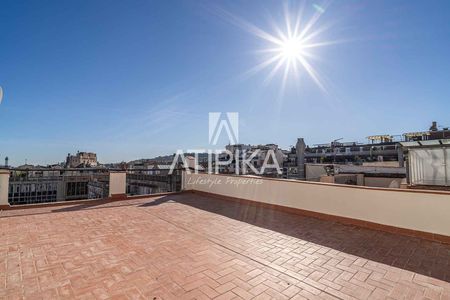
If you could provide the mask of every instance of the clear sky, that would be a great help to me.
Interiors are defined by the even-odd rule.
[[[433,120],[450,127],[450,1],[341,1],[327,2],[313,1],[285,3],[281,1],[93,1],[2,1],[0,11],[0,83],[5,93],[0,107],[0,157],[9,156],[12,164],[34,163],[45,164],[64,160],[68,152],[96,151],[101,162],[113,162],[173,153],[178,149],[208,148],[208,112],[240,112],[240,143],[276,143],[285,148],[295,143],[297,137],[305,137],[307,144],[327,142],[337,138],[364,141],[367,135],[426,130]],[[301,66],[296,76],[290,71],[283,84],[283,66],[270,76],[274,64],[256,73],[248,71],[273,55],[260,50],[271,48],[270,42],[254,34],[256,27],[276,36],[276,26],[285,31],[285,7],[293,17],[303,7],[300,31],[316,15],[318,19],[308,32],[320,32],[311,39],[317,44],[326,43],[321,47],[311,47],[308,61],[320,77],[321,88]]]

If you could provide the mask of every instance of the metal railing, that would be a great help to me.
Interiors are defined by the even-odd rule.
[[[104,168],[68,169],[62,169],[34,168],[32,169],[14,169],[10,170],[8,201],[10,205],[29,204],[43,203],[74,200],[103,198],[108,197],[109,187],[109,170]]]
[[[173,173],[169,174],[169,170],[161,170],[161,174],[147,174],[151,171],[139,170],[140,171],[132,170],[127,170],[127,195],[147,195],[161,193],[172,192],[176,192],[181,191],[181,170],[174,170]]]

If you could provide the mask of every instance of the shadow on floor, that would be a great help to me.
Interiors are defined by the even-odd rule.
[[[60,212],[64,212],[84,210],[102,208],[111,208],[125,206],[136,206],[132,202],[130,203],[133,199],[129,199],[122,201],[115,201],[111,202],[110,200],[96,200],[92,202],[88,202],[77,205],[71,206],[67,206],[57,209],[53,209],[51,213]],[[145,207],[149,206],[153,206],[161,204],[171,200],[171,196],[155,196],[155,200],[139,205]],[[149,195],[149,198],[153,196]]]
[[[173,195],[169,196],[163,196],[154,200],[150,202],[147,202],[138,206],[142,207],[146,207],[155,206],[174,200]]]
[[[72,203],[69,201],[62,203],[54,204],[56,203],[47,203],[40,205],[36,205],[25,207],[14,207],[14,209],[0,210],[0,218],[17,217],[32,215],[39,215],[51,213],[70,212],[95,209],[114,208],[128,206],[136,206],[135,201],[141,201],[143,200],[138,198],[136,199],[132,199],[112,201],[107,199],[92,200],[81,203]],[[160,204],[159,201],[164,202],[169,200],[168,196],[154,196],[150,194],[145,200],[154,199],[161,199],[156,203],[150,202],[146,205],[150,206]]]
[[[58,212],[64,212],[77,211],[82,210],[95,208],[109,203],[109,202],[105,200],[105,201],[100,200],[98,201],[94,201],[91,203],[88,202],[71,206],[64,206],[60,208],[54,209],[52,211],[53,213]]]
[[[416,238],[332,222],[311,217],[301,216],[258,206],[250,205],[193,194],[180,194],[165,197],[140,205],[142,207],[160,205],[170,200],[182,204],[244,222],[252,225],[271,230],[357,256],[442,280],[450,282],[450,245],[443,244]]]

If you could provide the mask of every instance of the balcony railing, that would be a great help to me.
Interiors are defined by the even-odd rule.
[[[168,170],[164,170],[162,174],[145,174],[149,171],[144,171],[128,170],[126,176],[127,190],[127,194],[131,196],[140,195],[146,195],[162,193],[173,192],[177,192],[181,191],[181,170],[175,170],[170,175]]]
[[[60,169],[56,170],[55,169],[15,169],[10,171],[8,191],[8,202],[10,205],[31,204],[54,202],[73,200],[106,198],[108,197],[109,183],[109,170],[105,169]]]
[[[98,199],[115,198],[113,199],[122,199],[128,196],[147,195],[182,191],[182,176],[181,170],[175,170],[170,175],[168,170],[163,170],[164,174],[149,174],[144,170],[131,170],[123,171],[101,168],[56,169],[24,169],[0,170],[0,207],[31,204],[39,204],[75,200]]]

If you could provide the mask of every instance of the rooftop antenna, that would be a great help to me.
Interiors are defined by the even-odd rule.
[[[343,139],[344,138],[340,138],[333,140],[330,145],[332,148],[332,150],[334,146],[335,147],[337,142]],[[334,149],[333,163],[337,162],[336,161],[336,152]]]
[[[339,138],[334,140],[331,142],[331,146],[332,145],[341,140],[343,140],[343,138]]]

